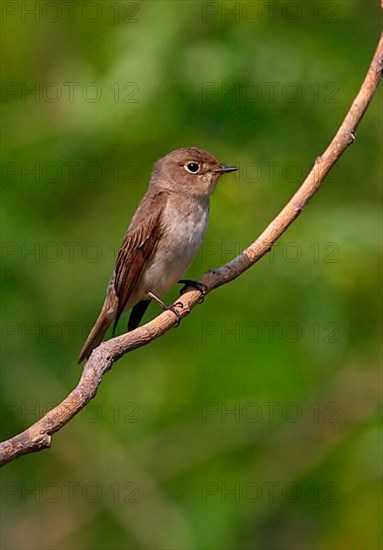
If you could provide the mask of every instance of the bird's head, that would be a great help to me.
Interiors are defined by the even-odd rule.
[[[238,170],[236,166],[230,166],[221,163],[210,153],[204,150],[194,147],[188,147],[175,150],[171,152],[157,161],[154,167],[151,182],[153,184],[174,192],[186,193],[198,196],[209,196],[214,190],[220,176],[226,173]]]

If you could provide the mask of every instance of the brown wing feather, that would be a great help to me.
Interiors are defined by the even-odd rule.
[[[138,284],[141,275],[147,263],[154,253],[162,233],[162,222],[161,218],[166,201],[166,196],[163,192],[152,196],[146,196],[136,213],[131,225],[132,229],[129,228],[120,248],[116,263],[114,278],[114,286],[118,301],[118,305],[113,329],[113,333],[130,297]],[[150,208],[150,203],[155,201],[155,209]],[[148,217],[147,211],[152,212]]]

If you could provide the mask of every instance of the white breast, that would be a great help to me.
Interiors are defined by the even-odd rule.
[[[195,257],[201,245],[208,222],[209,210],[209,203],[205,200],[202,204],[196,200],[183,207],[181,212],[174,208],[172,201],[169,201],[164,213],[163,219],[164,227],[162,236],[152,261],[143,276],[143,288],[158,295],[165,293],[182,277]]]

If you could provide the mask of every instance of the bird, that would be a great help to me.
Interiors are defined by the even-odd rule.
[[[134,330],[139,324],[150,302],[155,301],[164,309],[170,309],[159,297],[167,292],[175,283],[179,282],[200,249],[208,223],[210,207],[210,197],[214,191],[221,175],[238,170],[237,166],[232,166],[221,163],[210,153],[198,147],[186,147],[172,151],[155,162],[147,190],[136,210],[118,252],[114,271],[107,288],[106,297],[99,315],[80,353],[78,364],[88,358],[95,347],[101,343],[109,327],[113,322],[113,335],[120,317],[125,310],[131,309],[128,325],[128,331]]]

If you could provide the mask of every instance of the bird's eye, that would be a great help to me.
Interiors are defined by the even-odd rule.
[[[194,162],[189,162],[185,164],[184,167],[188,172],[194,174],[198,173],[200,166],[198,163]]]

